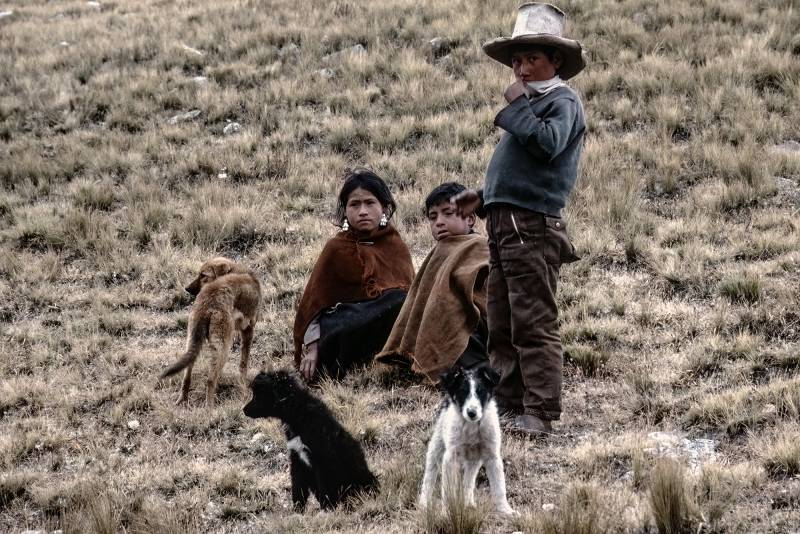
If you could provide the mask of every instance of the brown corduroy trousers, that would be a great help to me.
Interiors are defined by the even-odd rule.
[[[490,266],[487,309],[489,332],[488,346],[491,364],[501,375],[501,380],[495,391],[496,398],[502,408],[534,415],[547,420],[555,420],[560,418],[563,356],[557,321],[556,289],[560,264],[578,260],[573,246],[568,237],[564,220],[505,204],[492,204],[487,209],[487,229],[490,252]]]

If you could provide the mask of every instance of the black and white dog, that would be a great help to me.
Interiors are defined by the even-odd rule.
[[[305,508],[310,492],[314,494],[323,510],[329,510],[359,493],[370,493],[378,490],[379,484],[377,479],[368,468],[363,451],[358,442],[342,427],[322,401],[312,395],[284,370],[267,373],[258,373],[251,385],[253,398],[243,409],[244,415],[254,418],[274,417],[283,421],[290,454],[290,470],[292,485],[292,501],[296,510],[302,512]]]
[[[492,393],[499,380],[499,375],[489,367],[466,370],[456,366],[441,377],[441,384],[446,394],[427,449],[425,471],[419,501],[420,507],[427,507],[431,501],[439,470],[442,475],[441,491],[443,502],[447,502],[447,496],[456,494],[458,481],[463,485],[463,495],[467,504],[474,507],[476,478],[481,466],[485,465],[493,502],[497,511],[504,514],[516,514],[507,501],[504,470],[501,455],[501,434],[497,409]]]

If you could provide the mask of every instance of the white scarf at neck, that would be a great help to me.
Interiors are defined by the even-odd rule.
[[[566,85],[557,74],[556,76],[548,80],[527,82],[526,84],[529,90],[531,97],[535,97],[542,96],[562,86]]]

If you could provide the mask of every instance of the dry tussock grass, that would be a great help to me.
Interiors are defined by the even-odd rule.
[[[325,384],[319,392],[362,443],[384,489],[349,511],[297,516],[289,511],[287,459],[277,425],[244,419],[232,366],[222,376],[219,407],[206,412],[196,389],[190,409],[172,408],[176,384],[155,385],[157,373],[182,349],[189,300],[181,288],[204,258],[227,253],[260,273],[266,298],[253,352],[256,366],[289,366],[292,309],[324,240],[332,235],[332,199],[345,168],[367,163],[388,180],[400,204],[396,221],[418,263],[433,244],[419,210],[426,191],[445,180],[478,185],[499,133],[491,124],[509,73],[482,56],[479,43],[510,31],[516,3],[381,1],[173,2],[135,2],[10,2],[3,7],[14,13],[0,20],[0,381],[0,531],[39,528],[86,532],[281,531],[453,531],[453,520],[420,517],[413,508],[437,393],[396,373],[369,368],[339,384]],[[711,530],[785,532],[799,521],[798,460],[800,301],[800,154],[790,143],[800,141],[799,9],[794,0],[563,1],[573,33],[587,47],[591,66],[573,82],[584,98],[589,127],[580,181],[566,213],[583,260],[563,270],[559,299],[567,360],[563,417],[556,437],[530,443],[511,436],[505,442],[509,498],[523,516],[514,522],[462,510],[460,530],[554,532]],[[653,430],[677,430],[718,441],[718,462],[694,473],[658,464],[641,452],[640,441]],[[194,110],[198,116],[170,124],[167,119]],[[446,39],[439,52],[427,45],[433,36]],[[241,125],[240,133],[225,135],[230,120]]]

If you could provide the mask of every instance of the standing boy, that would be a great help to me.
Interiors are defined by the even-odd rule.
[[[486,284],[489,268],[489,252],[486,238],[474,232],[475,215],[460,215],[450,199],[466,190],[464,186],[450,181],[437,187],[426,197],[424,212],[429,222],[430,231],[436,242],[417,273],[383,350],[375,357],[378,362],[411,367],[415,372],[425,375],[431,382],[438,383],[440,375],[456,364],[466,368],[488,364],[486,313]]]
[[[492,58],[512,68],[516,80],[503,93],[508,105],[497,114],[494,123],[504,130],[487,169],[482,192],[468,191],[455,197],[462,214],[477,211],[486,216],[490,253],[490,268],[487,305],[491,364],[502,376],[496,395],[501,412],[514,417],[511,428],[532,435],[552,433],[551,421],[558,419],[561,413],[562,351],[557,322],[556,287],[560,265],[578,260],[567,234],[561,212],[575,183],[585,128],[583,109],[578,95],[562,81],[579,73],[585,65],[580,43],[562,37],[565,14],[550,4],[531,3],[520,6],[512,37],[495,39],[484,44],[483,49]]]

